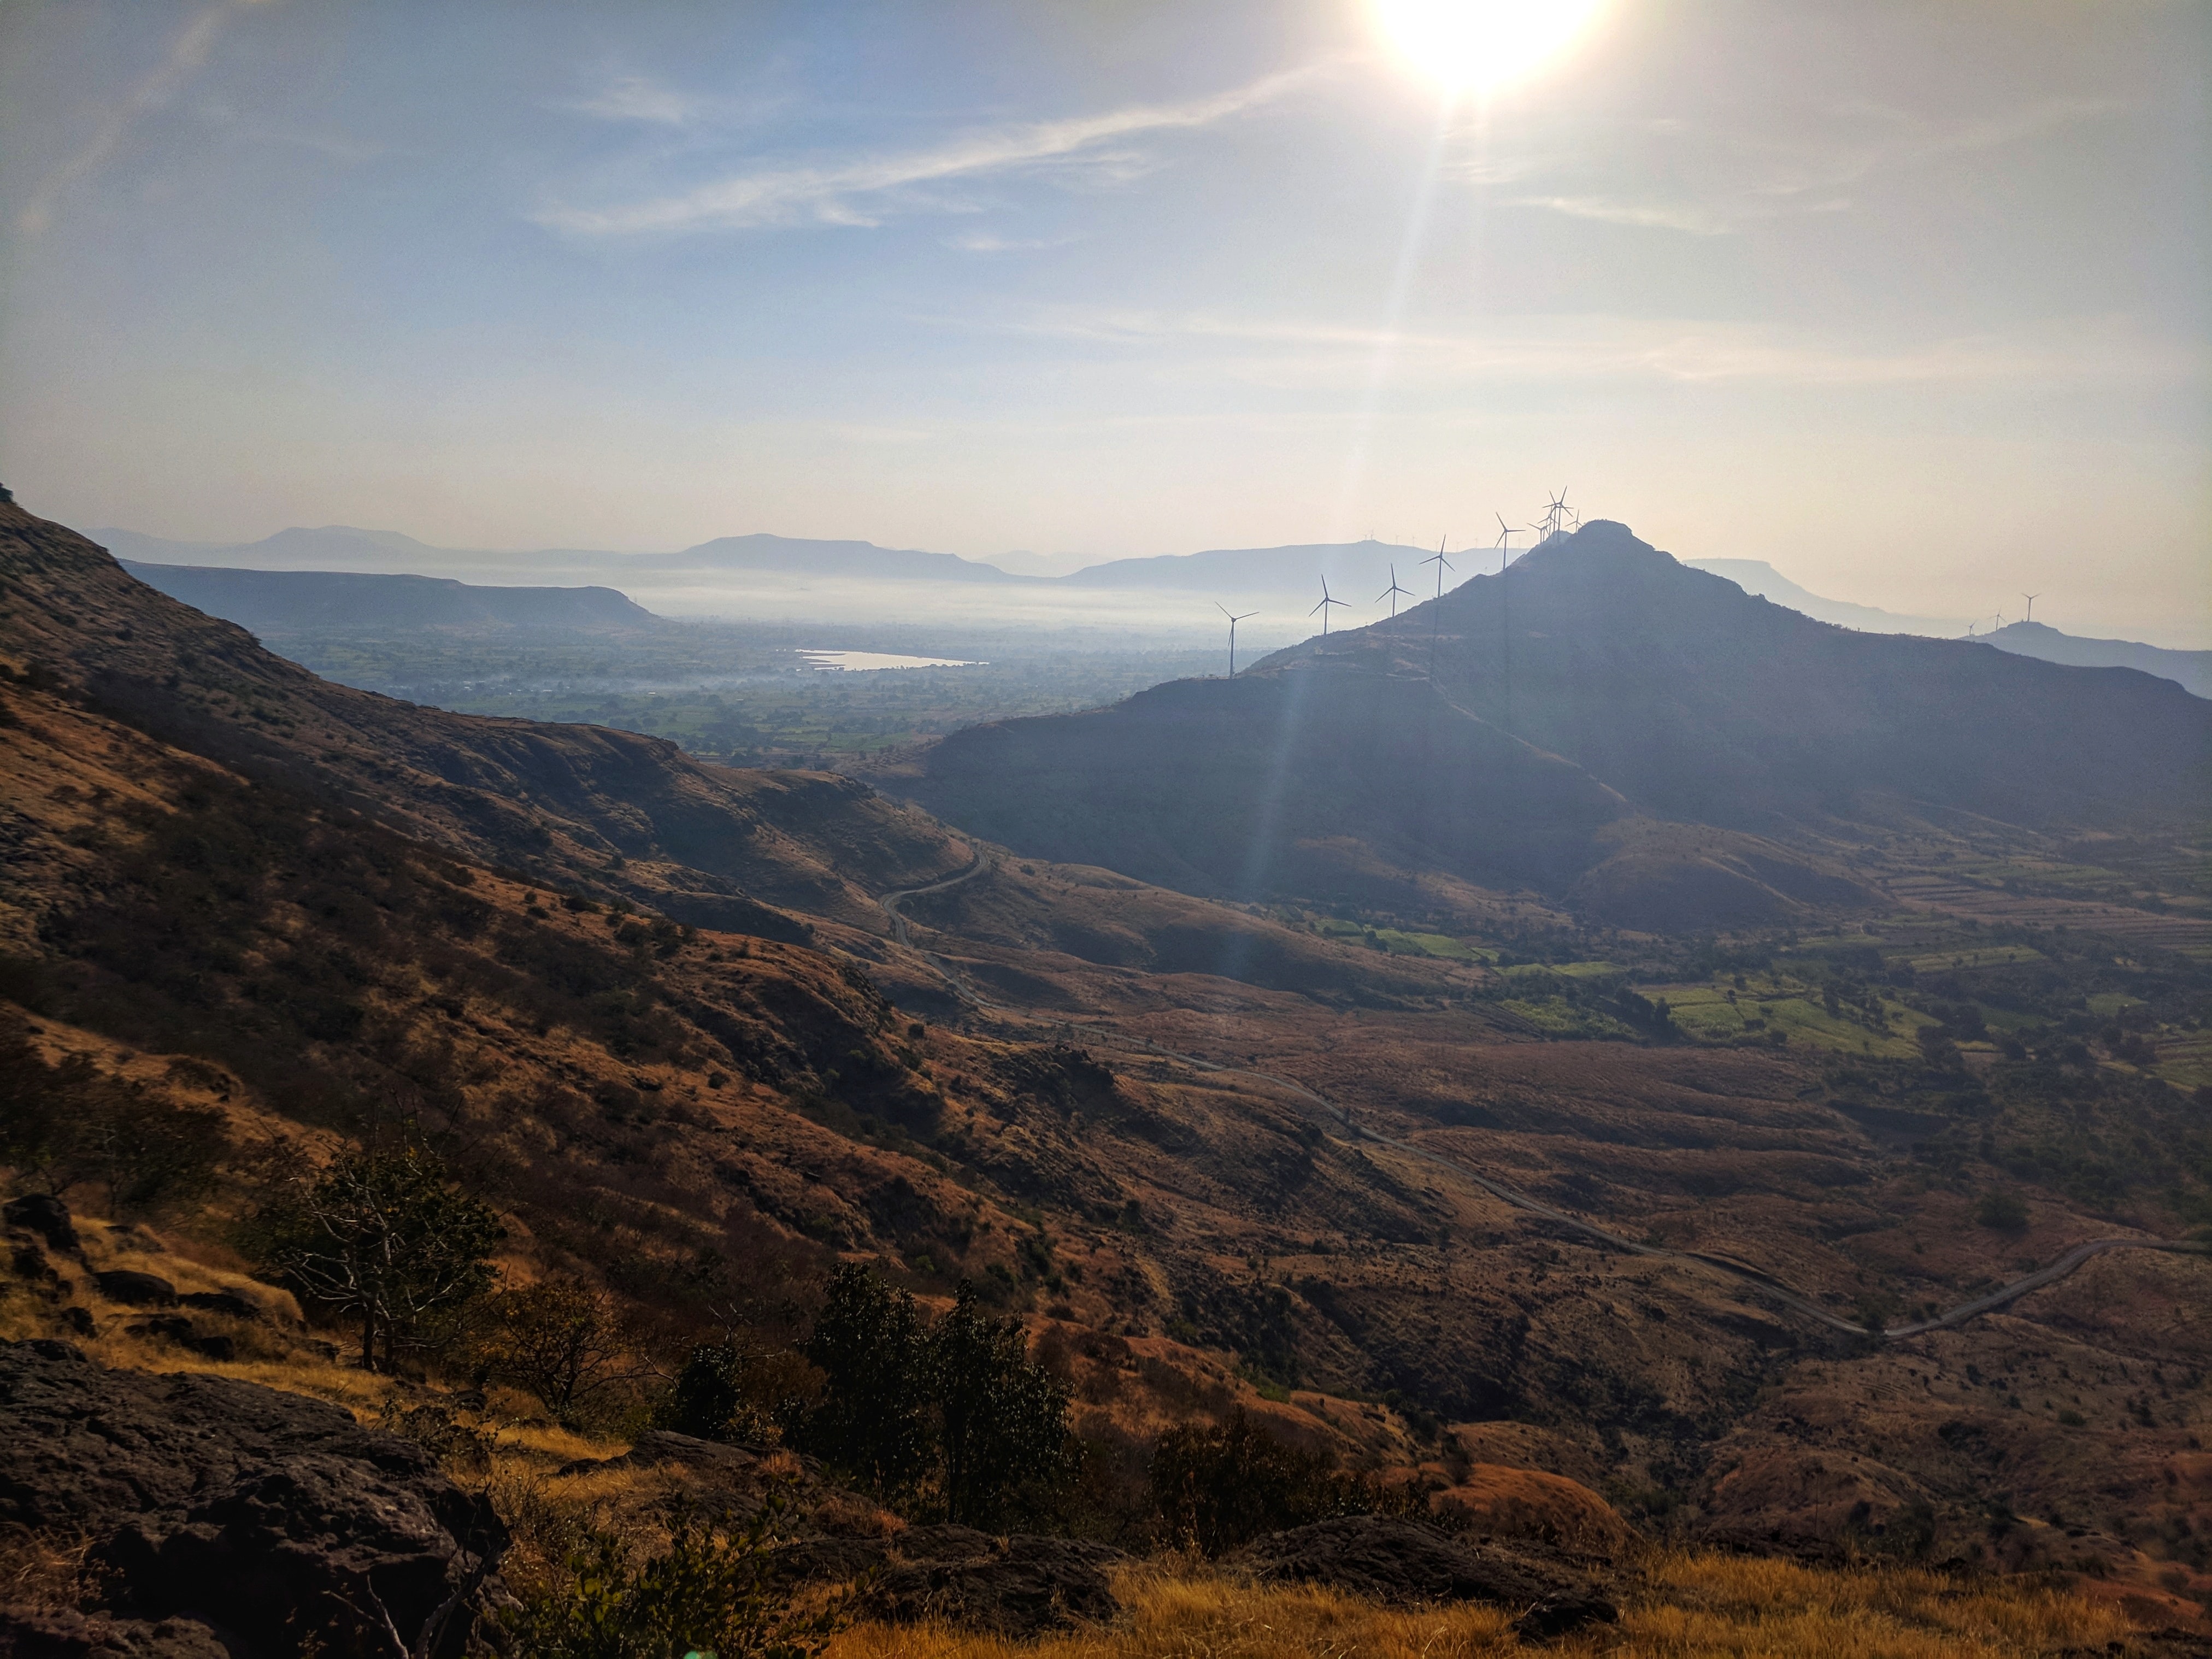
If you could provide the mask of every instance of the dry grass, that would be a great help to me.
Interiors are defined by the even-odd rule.
[[[1621,1624],[1540,1646],[1547,1654],[1638,1659],[2014,1659],[2092,1648],[2124,1638],[2136,1628],[2114,1608],[2022,1580],[1966,1583],[1923,1570],[1826,1570],[1775,1560],[1682,1552],[1657,1553],[1643,1563],[1643,1580],[1625,1592]],[[1119,1587],[1131,1612],[1121,1625],[1025,1644],[945,1630],[857,1626],[833,1644],[828,1659],[1272,1659],[1277,1655],[1317,1659],[1449,1659],[1522,1650],[1504,1610],[1478,1606],[1393,1611],[1319,1589],[1258,1589],[1226,1576],[1133,1568]]]

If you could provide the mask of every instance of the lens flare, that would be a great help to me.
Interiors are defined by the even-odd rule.
[[[1571,44],[1589,27],[1604,0],[1373,0],[1374,15],[1382,33],[1407,65],[1452,90],[1494,90],[1529,73]]]

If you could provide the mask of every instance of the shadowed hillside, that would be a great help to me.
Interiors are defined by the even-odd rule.
[[[2212,696],[2212,651],[2173,650],[2132,641],[2077,637],[2042,623],[2021,621],[1980,636],[1980,641],[2004,651],[2075,666],[2128,669],[2171,680],[2199,698]]]
[[[2136,675],[2083,672],[1958,642],[1856,634],[1769,604],[1599,522],[1397,618],[1278,653],[1237,681],[1181,681],[1094,714],[1000,723],[953,735],[922,757],[905,786],[939,816],[1041,855],[1093,863],[1200,892],[1331,894],[1358,890],[1351,867],[1368,855],[1400,872],[1442,871],[1481,883],[1571,894],[1592,915],[1650,927],[1731,925],[1867,897],[1833,852],[1882,827],[1968,814],[2039,830],[2185,822],[2204,808],[2212,712],[2172,684]]]
[[[808,773],[740,772],[694,763],[672,743],[601,727],[548,725],[454,714],[332,684],[260,648],[242,628],[208,617],[136,580],[101,549],[68,529],[0,504],[0,577],[19,598],[0,618],[0,647],[55,687],[79,693],[166,741],[233,767],[281,776],[363,808],[463,854],[646,901],[682,921],[798,935],[797,924],[762,908],[781,904],[880,927],[869,890],[912,884],[961,866],[968,854],[938,825],[848,780]]]
[[[660,619],[610,587],[489,587],[434,577],[309,571],[268,571],[143,563],[123,559],[122,567],[146,584],[196,609],[264,635],[300,631],[432,628],[472,631],[514,629],[633,629],[653,627]]]

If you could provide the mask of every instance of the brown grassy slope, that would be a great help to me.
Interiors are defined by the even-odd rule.
[[[1478,967],[1387,957],[1282,926],[1270,919],[1146,884],[1106,870],[995,856],[988,870],[968,882],[908,901],[904,911],[913,921],[952,936],[959,951],[993,950],[1012,964],[1026,956],[1061,955],[1097,966],[1130,969],[1146,975],[1202,975],[1276,990],[1325,997],[1399,1000],[1461,996],[1492,977]]]
[[[1718,1282],[1553,1238],[1434,1166],[1325,1133],[1290,1098],[1248,1079],[1131,1057],[1109,1071],[1014,1010],[994,1037],[908,1027],[848,965],[822,951],[564,908],[556,896],[354,816],[346,795],[161,742],[85,700],[60,673],[0,688],[0,813],[10,853],[0,878],[16,953],[5,992],[34,1006],[42,1036],[203,1104],[210,1061],[248,1128],[294,1149],[323,1132],[414,1116],[439,1130],[514,1220],[520,1261],[602,1275],[639,1304],[697,1316],[748,1258],[839,1249],[907,1266],[924,1290],[968,1272],[1066,1334],[1093,1417],[1130,1431],[1254,1396],[1230,1369],[1301,1387],[1278,1411],[1379,1461],[1450,1462],[1449,1445],[1421,1437],[1426,1413],[1462,1419],[1486,1448],[1524,1426],[1626,1504],[1824,1549],[1885,1538],[1923,1502],[1936,1511],[1935,1549],[1988,1547],[1990,1501],[2033,1510],[2038,1563],[2124,1559],[2130,1536],[2191,1585],[2202,1497],[2185,1442],[2208,1429],[2202,1372],[2154,1322],[2187,1298],[2197,1263],[2157,1297],[2130,1262],[2105,1322],[2066,1340],[1993,1322],[1937,1368],[1896,1382]],[[1892,1157],[1811,1098],[1820,1076],[1791,1057],[1498,1042],[1495,1028],[1463,1008],[1331,1012],[1304,996],[1018,950],[1010,932],[1000,962],[1183,1051],[1261,1056],[1405,1133],[1446,1143],[1559,1202],[1747,1256],[1846,1304],[1860,1289],[1936,1297],[2002,1266],[2007,1243],[1962,1220],[1967,1189]],[[2094,1456],[2008,1463],[2000,1482],[1943,1431],[2002,1378],[2028,1379],[2021,1446],[2091,1444]],[[1875,1464],[1862,1495],[1830,1505],[1800,1476],[1729,1488],[1726,1462],[1792,1450]],[[2035,1193],[2029,1251],[2110,1224],[2053,1193]],[[155,706],[149,726],[228,735],[223,719],[171,720]],[[923,971],[879,939],[873,971]],[[1824,1414],[1769,1410],[1784,1397],[1822,1399]],[[9,587],[4,624],[19,629],[27,589]],[[1889,1389],[1894,1413],[1863,1409],[1870,1389]],[[825,921],[823,940],[864,939]]]
[[[1121,1323],[1115,1309],[1175,1305],[1175,1285],[1204,1275],[1212,1244],[1264,1194],[1284,1227],[1400,1236],[1425,1224],[1358,1159],[1327,1146],[1279,1103],[1227,1091],[1125,1081],[1065,1049],[910,1028],[853,964],[815,950],[571,908],[539,888],[464,864],[336,807],[162,747],[104,715],[20,683],[0,689],[0,802],[19,844],[44,855],[11,862],[1,895],[17,945],[3,987],[53,1042],[191,1103],[205,1103],[191,1078],[215,1075],[246,1117],[239,1131],[295,1148],[311,1128],[357,1130],[410,1116],[441,1134],[514,1221],[526,1260],[600,1274],[639,1302],[697,1313],[716,1293],[715,1267],[775,1237],[919,1264],[925,1289],[969,1273],[1023,1301],[1049,1290],[1081,1323]],[[1330,1364],[1349,1377],[1364,1362],[1340,1339]]]
[[[966,863],[966,849],[928,818],[831,775],[743,772],[696,764],[665,741],[600,728],[459,715],[330,684],[259,647],[242,629],[208,617],[136,580],[92,542],[11,504],[0,504],[0,660],[38,672],[176,747],[366,806],[410,831],[471,858],[630,895],[698,923],[772,927],[746,898],[881,927],[869,892],[921,883]]]

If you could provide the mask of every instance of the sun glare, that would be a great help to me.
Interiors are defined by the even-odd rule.
[[[1452,90],[1493,90],[1522,76],[1566,47],[1588,27],[1603,0],[1373,0],[1375,15],[1384,35],[1408,65]]]

